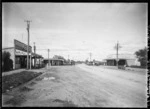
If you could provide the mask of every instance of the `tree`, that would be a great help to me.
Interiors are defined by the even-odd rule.
[[[9,52],[4,51],[2,54],[2,62],[3,66],[2,67],[2,71],[8,71],[13,69],[13,62],[10,58],[10,56],[11,56]]]
[[[146,47],[143,49],[141,49],[135,52],[136,57],[137,55],[138,61],[140,61],[141,65],[141,66],[145,67],[147,64],[147,48]]]

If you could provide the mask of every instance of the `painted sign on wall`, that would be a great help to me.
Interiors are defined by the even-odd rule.
[[[26,52],[19,50],[16,49],[15,52],[16,56],[19,55],[27,55],[27,52]],[[31,53],[28,54],[31,55]]]
[[[15,39],[14,40],[14,45],[16,49],[27,52],[27,45]],[[29,48],[29,54],[32,50],[32,47],[30,45]]]

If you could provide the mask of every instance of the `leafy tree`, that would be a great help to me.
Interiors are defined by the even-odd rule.
[[[13,69],[13,62],[10,58],[10,56],[11,56],[9,52],[4,51],[2,54],[2,63],[3,67],[2,65],[2,71],[8,71]]]
[[[145,67],[147,64],[147,48],[146,47],[143,49],[141,49],[135,52],[136,57],[137,55],[138,61],[140,61],[141,65],[141,66]]]

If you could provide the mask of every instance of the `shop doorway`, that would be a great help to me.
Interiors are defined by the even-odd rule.
[[[20,59],[20,65],[21,63],[20,67],[22,68],[26,68],[27,66],[27,57],[25,56],[21,56]]]

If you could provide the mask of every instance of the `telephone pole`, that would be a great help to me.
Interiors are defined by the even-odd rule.
[[[35,41],[34,44],[34,67],[36,67],[36,50]]]
[[[48,67],[50,64],[49,55],[49,51],[50,51],[48,48]]]
[[[118,52],[119,48],[121,48],[121,46],[120,46],[118,40],[117,43],[115,47],[116,51],[116,64],[118,68]]]
[[[90,63],[91,61],[92,53],[88,53],[90,54]]]
[[[29,69],[29,64],[28,66],[29,62],[29,48],[30,36],[29,32],[30,26],[30,22],[32,21],[26,20],[24,21],[27,22],[27,28],[28,36],[28,40],[27,53],[27,69]],[[31,58],[31,57],[30,56],[30,58]],[[30,64],[31,64],[31,63],[30,62]],[[30,68],[31,68],[31,67],[30,66]]]
[[[23,32],[22,35],[22,42],[24,42],[23,39]]]

